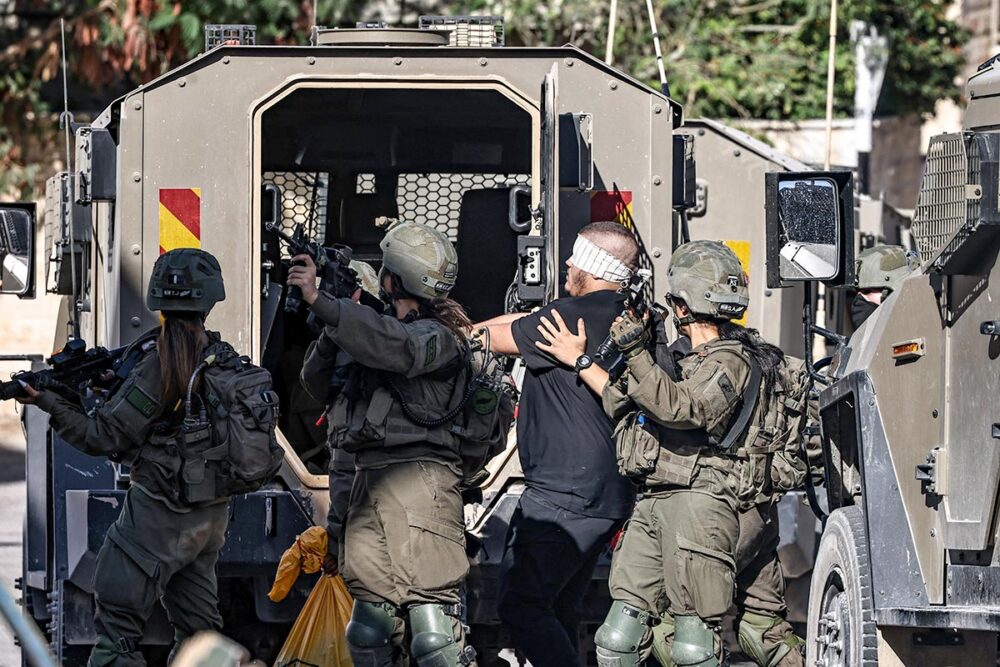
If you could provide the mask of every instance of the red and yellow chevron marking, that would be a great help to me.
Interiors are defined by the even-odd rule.
[[[590,222],[605,221],[615,221],[631,229],[633,220],[632,215],[632,191],[614,190],[616,191],[595,191],[590,194]]]
[[[179,248],[201,248],[200,212],[201,196],[201,188],[160,188],[159,193],[159,236],[160,254]]]
[[[751,245],[749,241],[735,240],[724,240],[723,243],[731,249],[736,255],[740,262],[743,269],[747,276],[748,286],[750,283],[750,273]],[[743,317],[735,322],[744,327],[747,322],[748,308]]]

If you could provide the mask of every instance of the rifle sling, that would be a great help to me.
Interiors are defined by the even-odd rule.
[[[757,406],[762,375],[760,365],[756,359],[750,356],[749,361],[751,373],[743,391],[741,408],[736,418],[732,423],[724,439],[715,446],[724,452],[728,452],[732,450],[734,444],[745,434]]]

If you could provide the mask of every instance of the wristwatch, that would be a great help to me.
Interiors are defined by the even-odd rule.
[[[584,353],[577,358],[574,369],[577,376],[579,376],[582,371],[588,368],[594,364],[593,359],[588,354]]]

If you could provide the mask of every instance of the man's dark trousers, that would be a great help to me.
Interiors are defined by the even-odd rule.
[[[499,583],[499,616],[512,634],[515,645],[533,665],[544,667],[583,667],[578,651],[579,605],[583,600],[599,556],[625,520],[585,516],[562,509],[529,488],[523,493],[508,530]]]

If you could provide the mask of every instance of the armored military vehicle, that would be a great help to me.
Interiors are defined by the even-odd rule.
[[[1000,64],[992,58],[968,82],[968,104],[962,132],[932,138],[911,231],[923,261],[837,351],[828,373],[833,381],[820,393],[827,498],[831,512],[826,520],[812,577],[808,619],[808,665],[996,665],[1000,610],[1000,560],[997,535],[998,492],[1000,488],[1000,429],[995,398],[1000,388],[1000,326],[997,257],[1000,250],[998,185]],[[803,241],[796,229],[822,230],[840,264],[808,277],[837,287],[851,281],[849,180],[837,173],[776,174],[768,178],[770,285],[793,282],[779,262],[785,245]],[[813,194],[798,203],[781,194],[802,186]]]
[[[301,230],[318,243],[349,245],[356,258],[380,266],[376,217],[389,216],[434,225],[456,242],[460,279],[453,294],[476,320],[534,307],[560,295],[562,271],[577,230],[593,220],[616,220],[632,229],[642,243],[644,264],[652,271],[648,294],[662,296],[669,253],[686,238],[726,239],[745,263],[754,293],[746,321],[795,354],[802,346],[794,325],[802,294],[767,289],[764,279],[764,177],[770,171],[794,172],[806,169],[748,137],[710,121],[683,124],[680,106],[577,48],[503,48],[502,24],[496,17],[423,17],[420,29],[316,29],[310,46],[255,46],[253,26],[207,26],[204,54],[117,100],[92,122],[75,130],[75,167],[48,180],[44,214],[47,291],[64,295],[54,348],[74,336],[110,349],[129,342],[159,323],[143,302],[149,272],[158,254],[177,247],[202,247],[220,258],[229,296],[207,321],[242,352],[271,369],[283,404],[279,439],[288,456],[278,478],[269,488],[232,499],[230,529],[219,565],[224,630],[265,660],[273,657],[313,582],[304,577],[286,601],[274,605],[266,596],[278,557],[303,528],[326,521],[327,457],[317,419],[323,410],[300,390],[297,379],[305,348],[314,335],[305,318],[282,308],[288,257],[267,225]],[[94,639],[91,577],[98,546],[120,509],[129,470],[76,452],[48,429],[44,414],[25,408],[28,494],[22,586],[25,607],[43,628],[64,665],[82,664]],[[492,462],[480,502],[468,507],[473,566],[467,588],[467,618],[482,666],[497,664],[496,650],[509,645],[495,615],[495,588],[506,530],[523,484],[512,438],[508,452]],[[814,524],[794,497],[785,503],[782,554],[798,575],[809,571]],[[19,247],[7,252],[21,279],[4,279],[0,292],[29,296],[35,271],[33,251]],[[608,608],[606,562],[598,571],[584,613],[592,635]],[[33,205],[2,209],[24,238],[32,239]],[[152,653],[172,640],[163,617],[149,625],[144,646]]]

